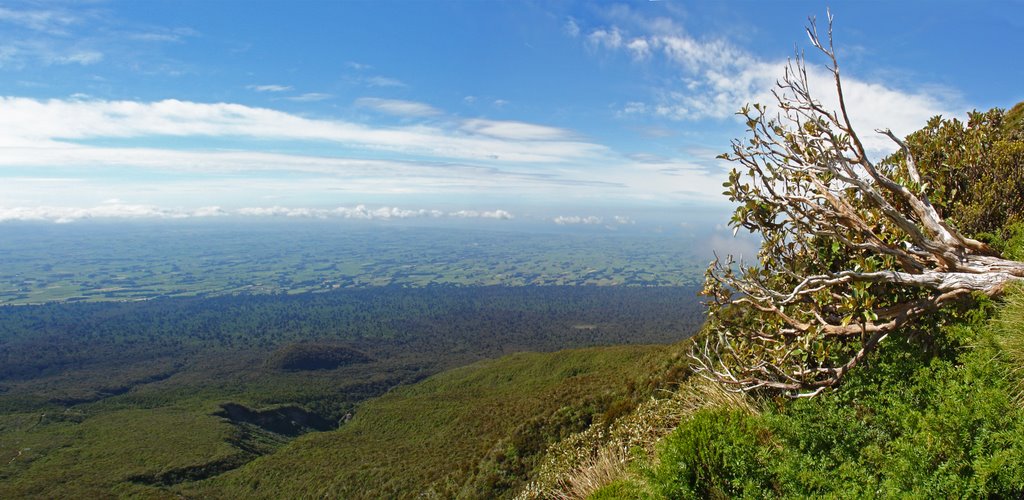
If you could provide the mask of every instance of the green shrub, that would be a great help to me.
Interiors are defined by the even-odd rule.
[[[922,174],[928,184],[932,201],[943,216],[952,221],[966,234],[997,233],[1009,224],[1024,222],[1024,107],[1020,103],[1008,112],[995,108],[986,112],[971,112],[966,124],[955,119],[932,118],[924,128],[910,135],[907,139]]]
[[[655,491],[667,498],[725,498],[759,496],[772,491],[772,480],[765,459],[769,434],[761,422],[747,413],[717,409],[699,411],[663,441],[659,449],[659,462],[650,472],[652,478],[659,486]]]
[[[888,339],[875,354],[866,359],[867,368],[852,372],[840,388],[812,399],[764,401],[761,414],[705,409],[694,414],[661,443],[655,456],[648,459],[647,473],[607,487],[606,497],[616,491],[630,493],[624,497],[691,498],[757,497],[814,498],[958,498],[969,497],[1020,498],[1024,492],[1024,401],[1020,397],[1024,376],[1024,293],[1017,285],[999,306],[983,300],[970,309],[948,311],[926,327],[928,335],[910,332]]]

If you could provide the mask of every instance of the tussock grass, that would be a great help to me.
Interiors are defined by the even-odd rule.
[[[558,479],[557,487],[550,490],[547,497],[556,500],[572,500],[589,498],[596,492],[615,481],[619,480],[628,473],[629,457],[628,450],[618,446],[606,446],[598,449],[596,453],[587,459],[574,470],[572,474],[567,474]]]
[[[702,409],[724,409],[754,415],[760,414],[759,403],[746,394],[727,391],[720,384],[694,376],[674,391],[666,391],[667,397],[652,399],[642,404],[632,413],[620,419],[607,428],[599,423],[554,445],[532,481],[519,494],[518,499],[584,499],[612,483],[629,478],[633,456],[652,454],[658,441],[676,429],[682,422]]]
[[[1024,286],[1012,283],[1006,291],[1003,304],[998,313],[992,320],[991,327],[1005,360],[1009,363],[1013,398],[1015,403],[1020,407],[1024,407]]]

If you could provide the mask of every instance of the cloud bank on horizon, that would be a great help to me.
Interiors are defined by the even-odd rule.
[[[108,200],[102,204],[92,207],[47,206],[0,208],[0,222],[11,221],[43,221],[61,224],[93,219],[186,219],[228,217],[276,217],[318,219],[386,220],[419,219],[453,219],[510,220],[515,218],[513,214],[501,209],[487,211],[463,210],[448,212],[435,209],[404,209],[397,207],[385,207],[372,208],[362,205],[351,207],[322,208],[273,206],[265,207],[247,207],[228,209],[218,206],[210,206],[194,208],[166,208],[150,205],[126,204],[118,200]]]
[[[743,128],[733,115],[745,103],[771,101],[771,88],[782,73],[805,12],[781,27],[762,23],[763,12],[730,13],[729,24],[710,22],[723,16],[718,7],[700,4],[679,7],[667,2],[636,6],[571,4],[557,6],[444,4],[385,6],[369,4],[269,4],[268,12],[252,12],[230,2],[217,3],[212,11],[190,4],[154,2],[155,15],[131,3],[44,6],[18,2],[0,9],[0,149],[0,220],[69,221],[101,217],[293,216],[359,218],[507,218],[522,208],[549,213],[548,219],[559,225],[618,225],[636,222],[633,216],[556,215],[657,206],[664,211],[691,206],[725,206],[720,192],[726,166],[714,159]],[[894,148],[873,129],[888,128],[907,134],[935,115],[962,115],[977,90],[958,80],[923,81],[937,70],[872,57],[890,46],[885,24],[867,22],[873,16],[851,14],[848,29],[840,11],[836,23],[846,33],[866,32],[849,48],[854,70],[843,74],[847,101],[867,146],[880,156]],[[810,57],[811,84],[825,104],[833,104],[830,75]],[[160,10],[175,10],[178,25],[155,23]],[[385,40],[399,35],[394,44],[352,43],[354,38]],[[418,9],[462,12],[463,16],[424,15]],[[351,18],[351,30],[332,30],[332,22]],[[450,208],[406,211],[392,206],[441,206]],[[932,49],[924,39],[911,49],[919,56]],[[240,16],[258,30],[241,30],[232,21]],[[790,40],[774,47],[763,40]],[[508,16],[487,16],[496,8]]]

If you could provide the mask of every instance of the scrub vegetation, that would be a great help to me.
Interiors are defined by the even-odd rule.
[[[778,89],[780,119],[771,118],[762,105],[744,109],[753,138],[737,142],[729,158],[742,164],[725,186],[738,207],[732,222],[764,236],[758,264],[737,270],[731,261],[712,263],[704,293],[712,298],[709,320],[690,344],[691,375],[675,394],[651,403],[654,424],[629,433],[625,417],[607,433],[585,431],[552,448],[544,471],[523,491],[523,498],[1015,498],[1024,495],[1024,407],[1022,403],[1024,316],[1024,183],[1024,106],[971,113],[966,122],[938,117],[904,140],[884,130],[901,150],[876,164],[869,161],[845,114],[826,112],[808,92],[803,60],[798,57]],[[694,396],[696,376],[737,398],[724,405],[719,396]],[[820,41],[812,24],[808,35],[830,62],[842,102],[838,67],[830,43]],[[633,434],[648,436],[638,441],[620,437]]]

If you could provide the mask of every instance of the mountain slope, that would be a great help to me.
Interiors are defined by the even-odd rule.
[[[628,400],[627,388],[647,380],[651,373],[661,372],[672,359],[673,346],[621,346],[543,353],[520,353],[444,372],[417,384],[396,389],[363,405],[351,422],[334,432],[307,434],[279,451],[226,474],[177,490],[187,496],[283,498],[292,497],[376,498],[426,496],[481,498],[508,495],[519,485],[549,443],[582,429],[613,406]]]

